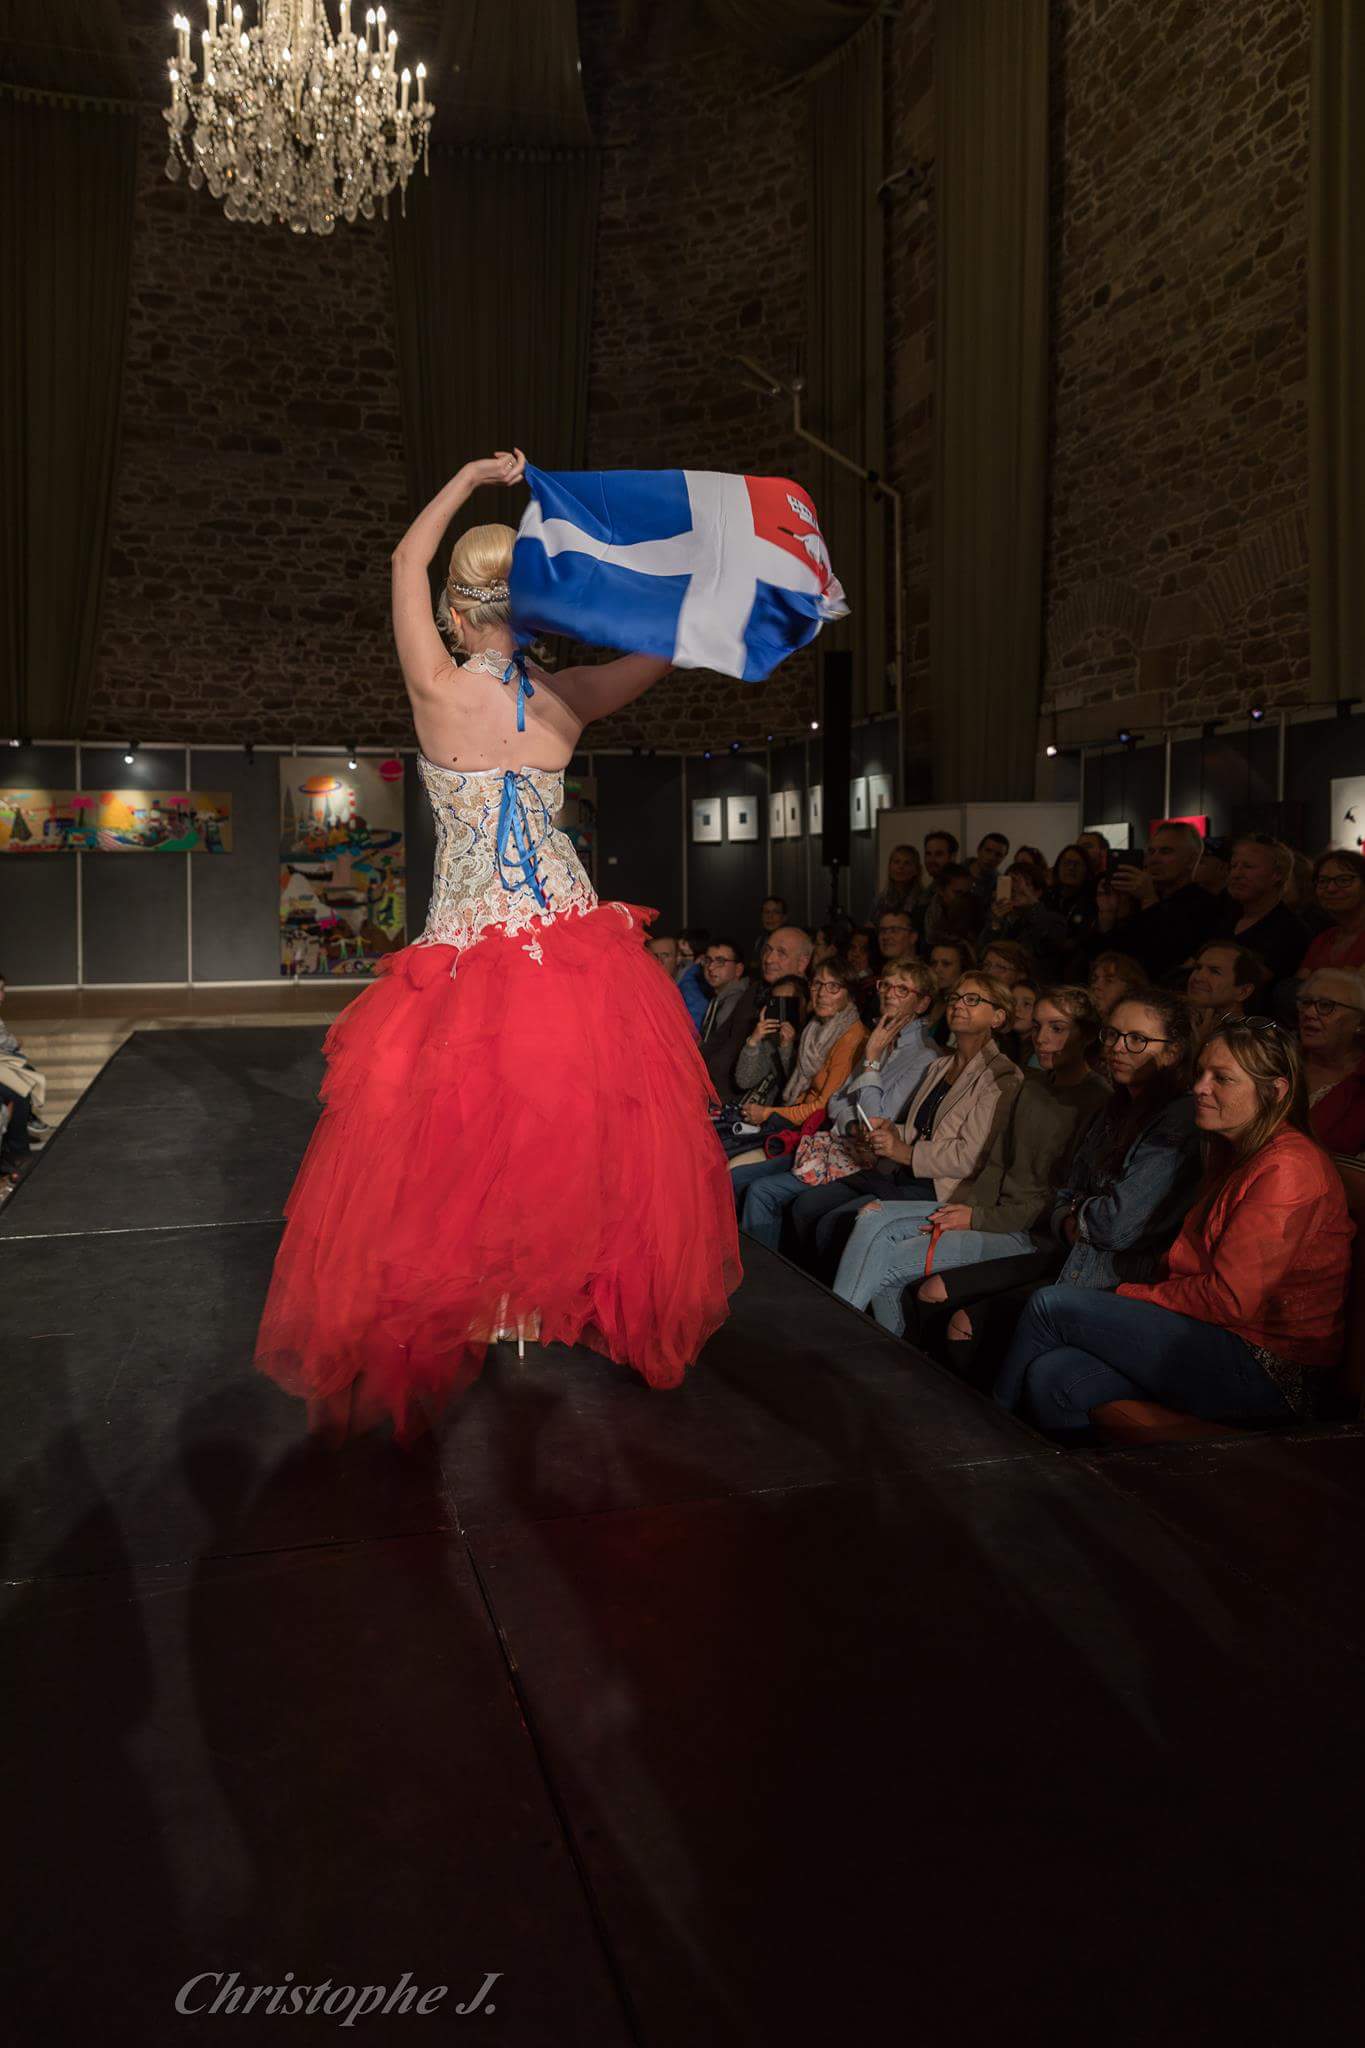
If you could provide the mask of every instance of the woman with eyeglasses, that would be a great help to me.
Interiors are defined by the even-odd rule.
[[[832,1095],[848,1078],[867,1036],[850,994],[848,970],[830,958],[814,970],[809,984],[811,1015],[797,1036],[792,1026],[762,1015],[737,1059],[736,1078],[745,1089],[773,1071],[782,1076],[779,1099],[774,1103],[751,1099],[742,1104],[744,1118],[760,1126],[763,1135],[795,1134],[810,1118],[825,1110]],[[746,1191],[755,1180],[789,1170],[791,1158],[789,1150],[777,1158],[741,1156],[731,1161],[731,1176],[737,1210],[742,1210]]]
[[[1053,1193],[1050,1212],[1032,1232],[1033,1251],[947,1274],[919,1291],[917,1340],[952,1369],[987,1387],[1024,1306],[1038,1288],[1058,1279],[1073,1287],[1101,1290],[1155,1275],[1188,1207],[1201,1171],[1193,1101],[1188,1091],[1193,1061],[1193,1028],[1183,1000],[1167,989],[1141,989],[1117,1003],[1099,1034],[1101,1060],[1113,1089],[1100,1111],[1081,1131]]]
[[[1230,1020],[1204,1047],[1193,1092],[1204,1149],[1204,1172],[1196,1200],[1156,1280],[1124,1284],[1113,1294],[1056,1285],[1037,1292],[1024,1311],[996,1385],[996,1399],[1062,1441],[1085,1441],[1094,1411],[1115,1400],[1153,1400],[1213,1421],[1291,1422],[1318,1413],[1323,1375],[1338,1364],[1342,1348],[1352,1226],[1340,1178],[1310,1134],[1303,1064],[1293,1037],[1264,1019]]]
[[[895,1118],[903,1112],[925,1071],[940,1054],[925,1026],[933,989],[931,971],[920,961],[906,961],[887,968],[877,982],[882,1010],[847,1081],[831,1095],[827,1106],[830,1125],[839,1139],[843,1171],[827,1173],[822,1185],[832,1185],[875,1165],[875,1156],[865,1142],[862,1116]],[[741,1212],[744,1232],[773,1249],[779,1249],[785,1212],[815,1181],[797,1176],[793,1154],[759,1168],[741,1169],[745,1192]]]
[[[885,1116],[872,1118],[869,1145],[877,1164],[829,1187],[814,1187],[796,1199],[788,1213],[802,1263],[822,1277],[833,1275],[845,1235],[859,1210],[871,1197],[946,1202],[959,1182],[973,1175],[989,1144],[996,1117],[1023,1080],[1018,1068],[1000,1052],[995,1035],[1006,1028],[1012,1011],[1008,989],[988,975],[974,972],[963,976],[949,996],[947,1015],[955,1047],[930,1065],[910,1100],[901,1126]]]
[[[1315,937],[1305,951],[1299,969],[1300,979],[1321,967],[1365,970],[1365,857],[1352,850],[1332,850],[1320,856],[1314,866],[1314,884],[1317,903],[1332,922],[1332,928]]]
[[[1296,998],[1300,1047],[1304,1062],[1312,1134],[1330,1151],[1350,1155],[1365,1153],[1365,975],[1341,969],[1319,968],[1301,984]]]
[[[1033,1252],[1032,1232],[1048,1211],[1052,1184],[1076,1130],[1099,1110],[1109,1095],[1108,1084],[1090,1070],[1086,1055],[1099,1029],[1099,1018],[1086,990],[1049,990],[1039,1001],[1039,1069],[1013,1094],[1007,1115],[998,1115],[982,1162],[953,1191],[948,1201],[873,1201],[860,1211],[837,1270],[834,1293],[857,1308],[871,1308],[877,1322],[897,1336],[906,1333],[904,1292],[935,1266],[936,1293],[943,1294],[941,1273]]]

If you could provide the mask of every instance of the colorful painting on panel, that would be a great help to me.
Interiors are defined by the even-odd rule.
[[[322,978],[371,973],[380,958],[406,944],[405,855],[402,763],[363,758],[351,770],[342,756],[280,756],[281,801],[280,874],[281,975]]]
[[[231,794],[226,792],[137,790],[74,791],[0,788],[0,852],[110,852],[229,853],[233,850]]]

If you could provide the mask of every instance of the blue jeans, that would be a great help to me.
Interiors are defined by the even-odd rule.
[[[835,1294],[860,1309],[871,1305],[876,1322],[895,1335],[905,1335],[902,1299],[905,1288],[924,1277],[932,1237],[923,1228],[938,1202],[909,1202],[886,1201],[879,1207],[860,1211],[842,1256],[834,1284]],[[1027,1232],[992,1233],[973,1230],[943,1231],[934,1246],[934,1271],[948,1270],[1034,1250],[1034,1244]]]
[[[742,1217],[746,1212],[746,1198],[748,1191],[756,1185],[782,1178],[790,1178],[791,1154],[786,1154],[774,1159],[767,1159],[729,1170],[737,1212]]]
[[[1242,1339],[1222,1327],[1191,1318],[1152,1303],[1127,1299],[1109,1292],[1053,1284],[1034,1293],[1024,1310],[994,1387],[996,1401],[1055,1435],[1086,1431],[1091,1410],[1109,1401],[1128,1399],[1153,1400],[1208,1419],[1293,1420],[1293,1410]]]
[[[766,1162],[779,1169],[771,1174],[758,1168],[750,1169],[754,1176],[743,1203],[741,1220],[744,1231],[758,1242],[774,1250],[780,1249],[783,1220],[786,1209],[802,1194],[810,1192],[809,1184],[798,1179],[791,1171],[791,1161],[789,1157],[779,1162]]]

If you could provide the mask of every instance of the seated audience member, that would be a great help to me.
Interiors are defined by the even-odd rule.
[[[1285,893],[1285,902],[1308,928],[1311,938],[1315,938],[1322,932],[1331,928],[1332,921],[1319,900],[1316,890],[1314,864],[1306,854],[1296,849],[1290,849],[1291,870]]]
[[[877,950],[875,928],[865,926],[852,928],[848,940],[846,960],[850,971],[850,987],[864,1022],[870,1025],[878,1011],[877,988]]]
[[[974,940],[983,920],[983,910],[973,892],[969,869],[957,863],[948,863],[936,875],[931,896],[921,911],[916,913],[916,929],[922,946],[929,948],[941,937],[958,936]]]
[[[860,1207],[871,1196],[942,1201],[975,1170],[989,1145],[996,1117],[1005,1111],[1023,1076],[997,1048],[994,1033],[1004,1029],[1010,1016],[1009,991],[989,976],[974,972],[963,977],[949,998],[948,1015],[956,1044],[928,1068],[908,1105],[900,1128],[890,1118],[874,1119],[869,1142],[876,1164],[830,1187],[813,1187],[795,1199],[787,1213],[799,1257],[809,1270],[832,1275],[843,1236]]]
[[[1064,964],[1070,973],[1083,961],[1088,943],[1096,929],[1095,884],[1083,846],[1077,843],[1062,847],[1054,866],[1054,880],[1043,896],[1044,906],[1063,921],[1066,931],[1066,942],[1063,951]]]
[[[876,929],[876,935],[880,967],[884,968],[900,960],[914,958],[917,953],[917,942],[910,915],[906,910],[884,912],[879,919]]]
[[[1011,989],[1018,980],[1032,978],[1035,966],[1032,956],[1025,947],[1016,941],[1002,939],[983,944],[980,954],[981,969]]]
[[[699,1032],[711,999],[711,990],[706,979],[705,956],[711,935],[703,928],[693,927],[680,932],[678,940],[679,964],[677,971],[677,981],[682,1000]]]
[[[1094,831],[1084,831],[1079,836],[1076,844],[1085,856],[1092,884],[1096,883],[1108,870],[1110,846],[1102,834]]]
[[[1129,956],[1115,951],[1101,952],[1094,960],[1088,980],[1089,991],[1102,1018],[1107,1018],[1117,1002],[1139,989],[1147,987],[1146,977],[1140,964]]]
[[[1007,871],[1011,894],[1008,905],[998,905],[982,931],[980,942],[984,957],[997,942],[1003,941],[1022,946],[1045,977],[1055,972],[1067,948],[1068,932],[1062,916],[1044,906],[1040,871],[1027,861],[1015,860]]]
[[[1121,949],[1139,961],[1153,982],[1176,975],[1205,939],[1213,935],[1221,914],[1218,902],[1192,880],[1203,849],[1202,836],[1190,825],[1165,821],[1151,835],[1144,866],[1128,861],[1114,869],[1108,890],[1101,888],[1097,895],[1097,923],[1100,934],[1113,931],[1116,921],[1116,898],[1130,910],[1121,927]]]
[[[1040,848],[1028,845],[1021,845],[1016,849],[1015,860],[1025,862],[1037,871],[1041,878],[1041,884],[1044,891],[1052,885],[1052,872]]]
[[[1225,838],[1212,836],[1205,840],[1201,856],[1194,873],[1194,882],[1210,896],[1222,897],[1230,873],[1231,846]]]
[[[827,959],[835,958],[846,962],[853,928],[848,918],[836,917],[818,927],[814,936],[812,956],[812,966],[818,965]]]
[[[1198,1050],[1216,1023],[1226,1015],[1244,1016],[1256,1003],[1269,978],[1263,961],[1231,939],[1217,939],[1206,942],[1199,950],[1187,982],[1185,998]]]
[[[741,1113],[768,1137],[784,1131],[794,1136],[809,1119],[823,1115],[833,1094],[846,1083],[868,1036],[850,996],[846,967],[830,959],[814,970],[810,984],[811,1015],[795,1042],[795,1060],[775,1103],[765,1095],[744,1100]],[[746,1057],[760,1062],[751,1037],[739,1058],[737,1079],[744,1084]],[[742,1208],[747,1176],[741,1179],[735,1170],[742,1161],[731,1161],[737,1204]],[[780,1163],[789,1168],[794,1144]],[[766,1159],[761,1162],[742,1162],[761,1171]],[[775,995],[791,985],[778,983]]]
[[[781,926],[769,934],[763,946],[758,977],[750,979],[748,988],[738,1007],[727,1017],[725,1027],[730,1039],[728,1078],[722,1101],[735,1100],[737,1091],[733,1069],[741,1048],[763,1010],[776,982],[792,978],[805,982],[809,974],[813,948],[809,934],[797,927]],[[710,1071],[712,1062],[707,1056],[708,1041],[703,1024],[702,1049]]]
[[[926,1274],[931,1257],[940,1272],[1034,1252],[1031,1233],[1050,1210],[1056,1173],[1077,1131],[1106,1103],[1109,1084],[1091,1071],[1086,1057],[1098,1034],[1099,1019],[1086,990],[1048,990],[1040,999],[1039,1073],[1026,1076],[1007,1117],[998,1121],[989,1148],[974,1174],[957,1186],[946,1205],[928,1201],[873,1200],[859,1212],[838,1270],[834,1292],[857,1308],[871,1308],[878,1323],[898,1335],[904,1334],[903,1291]]]
[[[919,852],[914,845],[906,843],[892,849],[888,858],[886,881],[871,905],[868,922],[875,926],[886,911],[903,911],[910,914],[917,907],[925,887]]]
[[[999,832],[989,832],[980,841],[976,854],[968,866],[971,888],[983,914],[989,913],[996,899],[1001,868],[1009,852],[1009,839]]]
[[[1324,966],[1357,970],[1365,968],[1365,858],[1355,851],[1333,851],[1321,855],[1314,866],[1314,884],[1318,903],[1331,921],[1331,927],[1311,940],[1297,969],[1301,977]]]
[[[32,1157],[34,1137],[42,1144],[51,1129],[40,1114],[46,1102],[47,1078],[24,1054],[19,1038],[0,1021],[0,1153],[0,1177],[13,1184],[21,1178]],[[7,984],[0,974],[0,1005],[4,1000]]]
[[[1021,1070],[1037,1067],[1034,1032],[1036,1006],[1041,992],[1039,982],[1026,977],[1016,981],[1011,989],[1012,1003],[1011,1027],[1001,1038],[1001,1047]]]
[[[1193,1094],[1207,1162],[1195,1203],[1167,1256],[1163,1273],[1150,1282],[1124,1282],[1114,1294],[1057,1285],[1039,1290],[1025,1309],[996,1384],[996,1399],[1062,1440],[1083,1440],[1094,1409],[1114,1400],[1154,1400],[1210,1420],[1286,1422],[1314,1414],[1322,1377],[1341,1357],[1352,1230],[1340,1176],[1309,1133],[1302,1061],[1292,1037],[1263,1019],[1231,1022],[1202,1049]]]
[[[946,1048],[949,1036],[945,1016],[947,996],[964,973],[976,966],[975,948],[966,938],[944,936],[933,945],[929,953],[929,965],[935,988],[934,1000],[926,1021],[938,1043]]]
[[[760,910],[761,928],[748,957],[754,968],[760,966],[763,949],[772,933],[787,923],[787,903],[781,896],[772,895],[764,899]]]
[[[858,1105],[868,1118],[900,1115],[928,1066],[939,1055],[922,1022],[933,988],[928,970],[921,962],[906,962],[887,969],[880,980],[882,1011],[847,1080],[831,1094],[827,1104],[828,1119],[840,1141],[836,1170],[828,1172],[819,1183],[823,1185],[873,1163],[874,1155],[859,1140],[865,1128]],[[783,1211],[815,1182],[800,1175],[795,1152],[732,1172],[744,1230],[762,1243],[779,1248]]]
[[[1201,1171],[1190,1082],[1194,1043],[1185,1002],[1171,991],[1144,988],[1118,1002],[1100,1033],[1101,1057],[1113,1089],[1097,1116],[1082,1130],[1069,1157],[1049,1215],[1033,1233],[1035,1250],[977,1269],[932,1276],[918,1291],[919,1336],[943,1361],[980,1384],[983,1361],[989,1378],[1023,1306],[1037,1286],[1055,1277],[1072,1287],[1111,1290],[1121,1281],[1151,1278],[1181,1224]],[[937,1324],[925,1320],[930,1311],[938,1312]]]
[[[1365,975],[1343,969],[1318,968],[1300,986],[1296,997],[1300,1048],[1304,1063],[1312,1135],[1329,1151],[1355,1156],[1365,1152]]]
[[[736,1091],[745,1114],[763,1103],[770,1103],[779,1098],[796,1063],[797,1045],[810,1013],[811,992],[804,978],[784,978],[766,986],[764,1003],[737,1057],[734,1073]]]
[[[678,941],[675,936],[650,936],[646,941],[646,949],[668,975],[670,979],[676,979],[679,965],[679,954]]]
[[[717,1099],[723,1103],[733,1099],[733,1071],[740,1047],[754,1021],[750,1001],[752,990],[737,942],[723,937],[710,941],[701,962],[710,999],[700,1026],[700,1049]]]
[[[1271,984],[1294,976],[1311,939],[1305,923],[1284,903],[1284,891],[1293,865],[1289,848],[1266,834],[1245,834],[1234,840],[1220,933],[1264,960]]]

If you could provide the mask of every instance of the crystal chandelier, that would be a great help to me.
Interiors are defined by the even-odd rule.
[[[162,113],[170,131],[166,175],[176,180],[185,168],[191,188],[207,186],[231,220],[287,222],[295,233],[331,234],[339,219],[373,218],[377,200],[386,219],[388,194],[397,183],[402,200],[419,156],[426,171],[433,103],[426,98],[426,66],[416,65],[416,103],[410,105],[412,73],[396,70],[397,33],[388,29],[385,8],[367,9],[363,33],[351,29],[351,0],[340,0],[335,36],[323,0],[261,0],[259,25],[246,28],[241,4],[219,18],[219,0],[207,0],[207,27],[200,33],[198,63],[192,60],[189,18],[176,14],[177,55],[168,61],[172,102]]]

